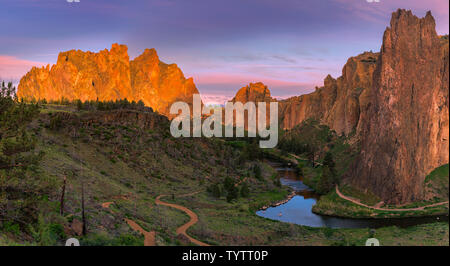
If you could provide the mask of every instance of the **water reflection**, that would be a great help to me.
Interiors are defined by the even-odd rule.
[[[280,164],[276,163],[271,163],[274,168],[278,171],[281,184],[292,187],[296,192],[296,196],[286,203],[275,207],[271,207],[263,211],[255,212],[260,216],[271,219],[297,224],[315,227],[346,228],[378,228],[388,226],[408,227],[415,225],[440,221],[448,222],[448,216],[411,218],[383,219],[349,219],[324,216],[315,214],[311,211],[313,206],[320,197],[314,191],[303,183],[303,178],[292,168],[288,167],[284,167]]]

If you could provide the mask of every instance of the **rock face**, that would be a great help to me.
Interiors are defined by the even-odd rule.
[[[326,77],[323,87],[317,88],[315,92],[279,101],[279,119],[281,128],[290,129],[311,117],[332,128],[338,133],[353,136],[352,141],[359,142],[361,149],[360,153],[352,166],[344,176],[344,181],[362,189],[371,191],[388,203],[399,204],[422,200],[424,196],[424,179],[434,169],[449,162],[449,45],[448,38],[439,38],[435,30],[435,22],[430,12],[421,20],[409,11],[399,10],[392,14],[391,27],[386,29],[380,53],[367,52],[349,59],[343,69],[341,77],[334,79],[330,76]],[[244,102],[248,101],[273,100],[265,85],[251,85],[240,89],[235,98]]]
[[[192,78],[186,79],[183,73],[176,64],[166,64],[160,61],[155,49],[146,49],[144,53],[130,62],[131,76],[131,88],[133,88],[133,93],[137,99],[142,99],[146,105],[151,107],[163,114],[168,115],[172,103],[178,101],[183,101],[192,105],[193,94],[199,94]]]
[[[449,82],[449,50],[448,41],[441,41],[435,31],[435,22],[429,11],[424,18],[419,19],[409,11],[399,10],[392,15],[390,28],[385,31],[379,59],[375,72],[372,93],[368,98],[369,106],[364,117],[360,122],[361,137],[361,152],[348,176],[349,181],[361,188],[370,190],[390,203],[404,203],[423,199],[424,182],[425,176],[438,166],[448,163],[449,159]]]
[[[160,61],[155,49],[146,49],[143,54],[130,62],[126,45],[113,44],[109,52],[105,49],[97,53],[74,50],[60,53],[56,64],[51,67],[33,68],[21,79],[18,88],[18,97],[28,100],[35,99],[59,100],[63,97],[70,100],[79,99],[83,101],[98,99],[102,101],[125,99],[137,101],[142,100],[144,104],[163,114],[168,115],[170,106],[174,102],[180,100],[192,104],[192,94],[199,93],[191,77],[187,80],[180,69],[174,64],[169,65]]]
[[[349,134],[354,131],[358,127],[361,110],[365,109],[368,103],[366,99],[370,92],[372,85],[372,78],[373,74],[379,54],[370,52],[366,52],[355,57],[351,57],[343,68],[341,77],[334,79],[329,75],[325,78],[323,87],[317,88],[315,92],[308,94],[290,98],[280,102],[280,122],[282,127],[286,129],[290,129],[307,119],[312,118],[317,120],[333,129],[340,134]]]
[[[245,103],[249,101],[252,101],[256,103],[259,102],[265,102],[276,101],[271,96],[270,92],[267,86],[260,82],[256,82],[258,83],[251,83],[247,86],[240,89],[232,100],[232,102],[240,102]]]
[[[266,102],[266,125],[270,125],[270,107],[269,103],[278,101],[271,97],[270,91],[267,86],[260,82],[256,83],[252,83],[242,88],[237,92],[235,96],[231,101],[234,102],[240,102],[244,104],[248,102],[254,102],[256,106],[256,110],[258,110],[258,102]],[[245,111],[244,120],[245,125],[245,129],[248,130],[248,113],[249,112]],[[258,117],[256,113],[256,117],[255,122],[257,126],[258,123]],[[234,112],[234,119],[236,119],[236,116]]]
[[[370,93],[372,85],[372,78],[379,53],[365,52],[365,53],[349,59],[343,69],[341,77],[334,79],[329,75],[325,78],[323,87],[317,88],[315,92],[309,94],[293,97],[279,101],[279,122],[281,127],[285,129],[291,129],[305,120],[312,118],[317,120],[335,130],[340,134],[349,134],[357,129],[359,122],[361,110],[365,110],[368,103],[367,97]],[[271,97],[269,89],[263,83],[250,83],[249,85],[240,89],[232,101],[238,101],[245,103],[249,101],[260,102],[278,101]]]
[[[167,117],[151,111],[121,110],[112,110],[105,112],[100,111],[88,113],[81,117],[75,114],[66,112],[58,112],[54,113],[54,117],[58,117],[60,120],[65,121],[65,124],[70,125],[66,127],[76,134],[78,135],[79,127],[88,127],[93,124],[98,123],[121,126],[125,125],[130,126],[137,126],[143,129],[154,129],[159,128],[165,131],[169,126],[169,121]]]

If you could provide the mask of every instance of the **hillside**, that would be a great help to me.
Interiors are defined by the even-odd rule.
[[[28,149],[16,149],[14,155],[5,152],[6,134],[2,139],[2,154],[14,156],[17,164],[6,164],[0,170],[1,182],[0,245],[63,245],[68,237],[80,238],[81,245],[133,245],[154,244],[159,246],[172,245],[190,245],[190,240],[177,233],[178,228],[189,220],[182,211],[157,203],[157,197],[164,195],[163,201],[184,206],[198,215],[198,221],[186,232],[195,239],[211,245],[362,245],[368,231],[364,229],[345,230],[322,228],[312,228],[269,220],[257,216],[254,212],[262,206],[284,199],[289,192],[276,181],[276,172],[259,159],[258,151],[245,144],[212,139],[174,139],[168,134],[167,119],[148,108],[121,101],[109,106],[110,110],[98,111],[99,103],[58,105],[49,104],[31,105],[20,104],[7,112],[20,114],[19,109],[28,110],[25,116],[2,116],[2,133],[8,121],[22,121],[20,128],[28,135],[19,145]],[[445,223],[417,226],[418,232],[429,230],[426,236],[407,229],[380,229],[378,234],[391,244],[406,244],[414,236],[431,245],[440,245],[447,240],[441,232],[449,229]],[[135,228],[154,236],[154,241],[147,241]]]

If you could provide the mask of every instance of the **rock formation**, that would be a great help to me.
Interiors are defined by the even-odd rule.
[[[176,64],[166,64],[160,61],[155,49],[146,49],[143,54],[130,61],[127,51],[127,46],[123,45],[113,44],[111,50],[103,50],[97,53],[74,50],[60,53],[56,64],[51,67],[47,66],[42,68],[33,67],[21,80],[18,87],[18,97],[28,100],[35,99],[58,100],[62,98],[71,100],[78,99],[83,101],[98,99],[102,101],[121,99],[125,99],[137,101],[142,100],[144,104],[163,114],[168,115],[170,106],[174,102],[179,100],[192,103],[192,94],[199,93],[191,77],[187,80]]]
[[[349,59],[343,69],[341,77],[334,79],[329,75],[325,78],[323,87],[317,88],[315,92],[309,94],[293,97],[279,101],[279,119],[280,127],[287,129],[291,129],[305,120],[312,118],[317,120],[335,130],[340,134],[345,134],[347,135],[356,130],[359,121],[361,110],[365,110],[368,103],[367,97],[370,93],[372,85],[372,78],[376,63],[379,53],[366,52],[365,53]],[[239,101],[243,103],[248,101],[263,102],[278,101],[271,97],[269,88],[261,83],[250,83],[249,85],[240,89],[232,101]]]
[[[366,98],[370,93],[372,85],[372,77],[378,56],[378,53],[366,52],[355,57],[351,57],[344,66],[341,77],[334,79],[329,75],[325,78],[323,87],[317,88],[315,92],[308,94],[295,97],[280,101],[280,123],[283,128],[288,129],[292,128],[307,119],[312,118],[317,120],[333,129],[340,134],[344,134],[348,135],[356,129],[358,125],[361,111],[366,108],[367,102]]]
[[[422,200],[424,195],[424,179],[433,169],[449,162],[449,45],[448,38],[440,38],[435,32],[435,22],[430,12],[421,20],[409,11],[399,10],[392,14],[391,27],[386,29],[380,53],[367,52],[349,59],[343,69],[341,77],[334,79],[328,75],[324,81],[324,86],[311,93],[279,101],[280,127],[290,129],[307,119],[313,118],[328,126],[340,134],[351,135],[353,141],[359,142],[362,150],[343,180],[363,190],[369,190],[382,198],[387,202],[396,204]],[[265,86],[251,84],[239,90],[235,98],[244,101],[273,100]]]
[[[412,14],[411,11],[399,10],[392,15],[390,28],[385,31],[379,59],[374,74],[372,94],[368,98],[369,106],[360,126],[361,133],[361,152],[348,176],[349,182],[363,189],[369,189],[390,203],[404,203],[423,199],[424,179],[435,168],[449,162],[449,52],[448,41],[441,41],[435,30],[435,22],[430,12],[420,19]]]
[[[256,82],[258,83],[250,83],[249,85],[242,88],[237,92],[235,96],[232,100],[232,102],[240,102],[245,103],[249,101],[252,101],[256,103],[259,102],[267,102],[274,101],[276,100],[271,97],[270,91],[267,86],[260,82]]]

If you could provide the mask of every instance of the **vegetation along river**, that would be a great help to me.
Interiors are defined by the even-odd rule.
[[[377,228],[389,226],[397,226],[403,228],[420,224],[430,223],[438,221],[448,222],[448,216],[428,217],[406,218],[380,219],[356,219],[342,218],[318,215],[312,212],[312,208],[320,197],[310,188],[303,183],[303,179],[294,168],[284,166],[280,163],[271,162],[270,164],[277,170],[281,183],[294,189],[296,195],[287,202],[275,207],[270,207],[265,210],[260,210],[255,213],[259,216],[275,220],[313,227],[346,228]]]

